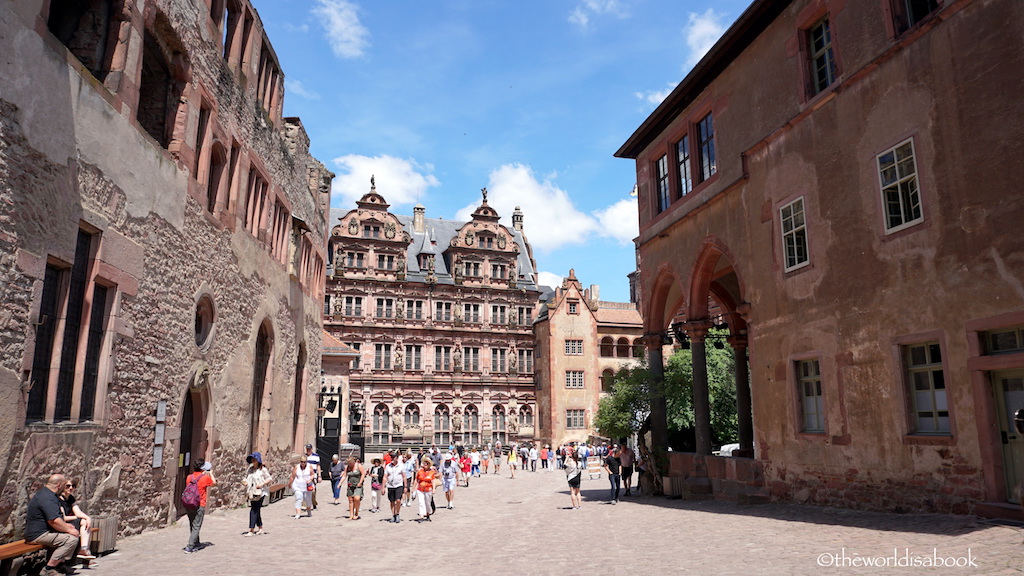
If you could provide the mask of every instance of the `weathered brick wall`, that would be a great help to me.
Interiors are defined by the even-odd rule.
[[[296,357],[301,343],[305,346],[306,401],[319,381],[322,297],[317,283],[290,276],[290,265],[274,260],[265,246],[237,223],[238,213],[212,216],[198,200],[200,184],[193,180],[189,147],[162,151],[133,124],[132,115],[112,105],[122,95],[106,93],[92,78],[69,74],[66,65],[31,25],[2,7],[0,11],[0,50],[15,54],[12,42],[17,37],[19,58],[0,62],[0,76],[12,80],[0,87],[0,321],[0,538],[13,537],[23,526],[25,506],[46,475],[57,470],[82,479],[81,496],[90,515],[118,514],[122,535],[161,525],[174,517],[176,442],[184,398],[198,367],[209,367],[210,378],[203,396],[208,404],[204,457],[213,461],[222,487],[211,492],[212,505],[242,505],[244,496],[238,488],[249,447],[255,342],[260,323],[270,321],[273,333],[272,358],[268,374],[270,443],[264,459],[278,479],[287,478],[287,458],[293,450]],[[25,394],[22,388],[32,364],[35,320],[47,256],[72,262],[80,220],[101,230],[99,261],[116,276],[118,295],[108,328],[112,333],[109,380],[94,423],[24,424]],[[293,215],[307,223],[315,250],[322,254],[331,174],[308,151],[308,138],[297,119],[282,123],[280,132],[248,89],[224,63],[216,37],[205,24],[204,3],[170,0],[144,3],[147,16],[157,7],[165,19],[156,33],[174,33],[176,42],[186,49],[191,73],[183,118],[197,117],[199,86],[215,99],[219,129],[237,139],[246,154],[259,159],[274,187],[285,193]],[[201,293],[211,296],[215,309],[214,335],[208,351],[198,348],[194,335],[196,301]],[[156,403],[166,400],[168,435],[161,468],[151,467]],[[237,203],[244,202],[245,171],[236,176]],[[182,143],[193,146],[194,125]],[[74,102],[73,108],[47,107],[59,102]],[[37,93],[57,95],[54,99],[33,99]]]

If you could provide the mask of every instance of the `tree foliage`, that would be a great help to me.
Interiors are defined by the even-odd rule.
[[[601,399],[594,424],[602,435],[614,438],[626,437],[641,430],[649,414],[652,380],[650,371],[646,363],[636,367],[621,368],[615,375],[612,393]],[[736,402],[734,355],[730,348],[718,349],[712,343],[722,339],[726,333],[712,330],[706,349],[709,393],[711,413],[712,442],[715,447],[738,441]],[[677,450],[693,451],[694,415],[692,401],[692,355],[690,350],[680,349],[670,358],[665,369],[665,389],[670,437],[682,439],[672,443]]]

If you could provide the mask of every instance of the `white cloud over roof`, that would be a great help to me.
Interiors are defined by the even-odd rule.
[[[369,191],[371,176],[375,177],[378,191],[392,207],[394,213],[396,206],[409,205],[419,202],[429,188],[439,186],[441,182],[432,174],[433,166],[419,164],[414,160],[399,158],[387,155],[381,155],[372,157],[352,154],[336,158],[333,162],[334,166],[339,172],[333,183],[332,206],[346,208],[354,207],[356,201]]]

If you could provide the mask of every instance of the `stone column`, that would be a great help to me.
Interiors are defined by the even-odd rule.
[[[707,334],[710,322],[700,321],[687,322],[685,329],[689,339],[692,358],[692,398],[694,414],[695,438],[695,450],[697,454],[710,455],[712,451],[712,438],[710,420],[710,409],[705,338]]]
[[[664,373],[664,363],[662,351],[663,341],[661,333],[647,333],[645,339],[649,362],[649,369],[652,377],[651,390],[651,422],[652,450],[664,450],[668,449],[667,430],[667,406],[665,394]]]
[[[738,421],[738,431],[740,450],[739,455],[745,457],[753,457],[753,431],[751,394],[747,356],[747,339],[745,334],[729,337],[729,343],[733,349],[734,353],[736,393],[736,402]]]

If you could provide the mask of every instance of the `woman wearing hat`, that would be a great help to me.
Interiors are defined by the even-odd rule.
[[[250,504],[249,531],[242,533],[245,537],[264,534],[261,510],[265,498],[268,494],[267,486],[272,482],[272,478],[262,461],[262,455],[258,452],[254,452],[245,458],[249,465],[242,483],[246,488],[246,494]]]

